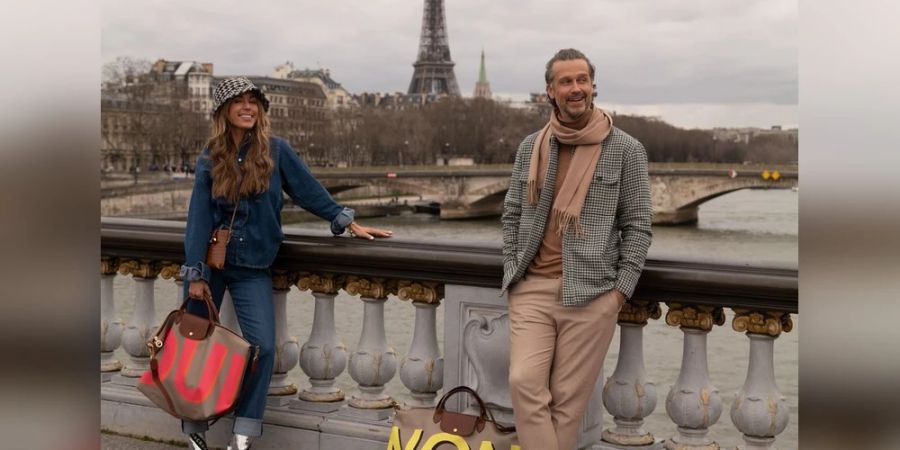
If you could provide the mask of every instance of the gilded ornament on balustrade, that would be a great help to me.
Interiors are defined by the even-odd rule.
[[[295,284],[299,276],[297,273],[284,270],[272,270],[272,282],[273,290],[282,291],[290,291],[291,286]]]
[[[725,322],[725,316],[723,308],[718,306],[696,305],[684,305],[670,302],[668,311],[666,315],[666,323],[671,326],[678,326],[685,328],[696,329],[706,331],[710,331],[714,325],[723,325]]]
[[[768,311],[764,312],[752,311],[745,309],[734,309],[735,315],[732,324],[734,331],[769,335],[777,338],[783,332],[790,332],[793,327],[793,323],[789,313],[782,312]]]
[[[397,293],[398,287],[396,280],[389,280],[382,278],[365,278],[354,276],[348,276],[345,290],[352,295],[359,295],[363,297],[378,299],[386,299],[388,295]]]
[[[298,275],[297,287],[302,290],[307,290],[313,293],[336,295],[339,290],[343,288],[347,278],[343,275],[329,274],[302,273]]]
[[[439,303],[444,297],[444,285],[437,282],[416,282],[405,280],[401,280],[397,282],[398,289],[397,294],[401,300],[410,300],[414,302],[427,303]]]
[[[658,302],[651,302],[635,300],[631,300],[624,303],[619,313],[618,318],[618,323],[629,323],[642,325],[646,325],[649,319],[659,319],[662,313]]]
[[[167,261],[163,261],[161,264],[160,276],[164,279],[169,280],[174,279],[178,281],[182,281],[182,279],[179,275],[181,265]]]
[[[145,259],[136,260],[132,259],[124,260],[119,264],[119,273],[125,275],[131,275],[135,278],[153,279],[158,276],[162,268],[160,262]]]
[[[102,275],[113,275],[117,273],[119,269],[119,262],[117,258],[113,257],[107,257],[103,256],[105,257],[101,257],[100,267],[100,271]]]

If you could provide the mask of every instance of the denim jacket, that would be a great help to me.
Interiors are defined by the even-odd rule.
[[[300,207],[330,222],[332,234],[339,235],[353,220],[355,211],[337,204],[325,189],[312,175],[307,166],[284,139],[271,137],[270,148],[274,166],[269,182],[269,189],[265,192],[240,199],[226,254],[226,265],[253,268],[269,268],[274,260],[284,236],[281,224],[281,212],[283,205],[282,189]],[[210,281],[211,270],[205,261],[209,240],[214,229],[220,227],[228,228],[235,206],[222,197],[212,198],[212,176],[208,147],[202,151],[197,160],[194,185],[189,207],[185,238],[185,262],[179,275],[187,282],[201,280]],[[246,144],[239,149],[238,160],[241,164],[248,148]]]

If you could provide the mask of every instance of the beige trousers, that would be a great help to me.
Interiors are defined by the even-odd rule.
[[[536,277],[532,275],[516,283],[509,292],[509,311],[511,338],[509,384],[519,442],[523,450],[575,450],[579,430],[616,326],[620,302],[612,292],[606,293],[584,306],[566,307],[561,304],[561,279]]]

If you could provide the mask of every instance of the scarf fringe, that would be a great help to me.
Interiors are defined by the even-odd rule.
[[[574,232],[578,237],[582,236],[582,228],[579,214],[574,213],[561,210],[552,209],[550,220],[554,221],[557,228],[557,234],[563,237],[570,227],[574,227]]]

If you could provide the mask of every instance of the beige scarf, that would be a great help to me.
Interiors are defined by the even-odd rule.
[[[586,126],[581,129],[568,128],[560,122],[555,111],[548,123],[539,133],[534,143],[529,167],[528,184],[528,202],[532,205],[536,205],[540,197],[540,190],[544,185],[549,165],[551,135],[556,136],[560,143],[577,146],[572,161],[553,206],[550,219],[557,221],[559,233],[564,234],[566,229],[574,224],[576,233],[581,235],[580,216],[601,152],[601,142],[609,135],[612,125],[612,118],[600,108],[593,108],[591,117]]]

